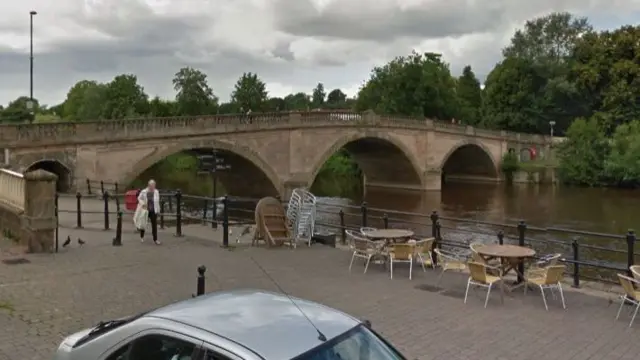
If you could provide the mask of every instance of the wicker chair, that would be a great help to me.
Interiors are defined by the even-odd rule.
[[[487,294],[485,300],[484,307],[487,307],[488,302],[493,285],[503,280],[500,277],[491,275],[486,271],[491,267],[486,264],[472,261],[467,263],[470,273],[465,293],[464,303],[466,304],[467,299],[469,290],[471,286],[477,286],[487,288]],[[502,290],[501,293],[501,302],[504,302],[504,295]]]
[[[525,281],[524,292],[526,295],[529,284],[534,285],[539,287],[546,310],[548,311],[548,306],[546,296],[544,290],[548,289],[551,290],[552,295],[555,299],[555,293],[552,291],[558,289],[561,299],[563,308],[566,309],[566,305],[564,295],[561,284],[564,275],[565,267],[564,265],[553,265],[545,268],[543,276],[536,276],[532,278],[527,278],[525,275]]]

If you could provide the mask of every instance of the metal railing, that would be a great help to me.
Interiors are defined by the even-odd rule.
[[[569,265],[567,274],[573,278],[573,286],[579,287],[581,280],[590,280],[615,282],[615,274],[622,271],[631,275],[629,267],[635,264],[640,252],[635,251],[638,241],[634,230],[630,229],[624,234],[611,234],[552,227],[536,227],[521,221],[514,223],[500,223],[443,216],[436,211],[422,214],[370,207],[366,202],[358,206],[320,202],[318,202],[316,227],[334,232],[339,242],[346,244],[346,230],[356,230],[362,227],[393,228],[411,229],[417,237],[434,237],[436,248],[445,247],[467,252],[470,242],[480,241],[533,247],[539,253],[562,253],[561,261]],[[183,236],[183,225],[198,223],[216,228],[221,222],[223,231],[223,246],[229,246],[229,226],[255,223],[255,206],[259,199],[226,196],[215,198],[182,194],[180,190],[161,190],[159,228],[175,227],[176,236]],[[124,193],[110,193],[108,189],[118,189],[117,184],[87,181],[87,194],[76,193],[76,215],[76,228],[83,228],[83,214],[92,213],[83,210],[83,198],[102,199],[104,219],[104,230],[110,230],[110,215],[117,214],[116,234],[114,245],[121,242]],[[523,263],[518,271],[524,274]]]

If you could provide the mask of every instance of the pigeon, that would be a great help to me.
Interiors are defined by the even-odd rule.
[[[78,237],[77,241],[80,246],[84,245],[85,243],[86,242],[81,239],[79,238]]]
[[[251,230],[251,226],[246,226],[248,227],[245,227],[238,237],[236,239],[236,243],[239,243],[240,238],[244,236],[245,235],[249,234]]]
[[[62,246],[64,247],[68,246],[71,242],[71,239],[69,235],[65,241]]]

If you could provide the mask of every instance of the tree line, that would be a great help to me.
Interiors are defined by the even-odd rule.
[[[181,69],[174,76],[173,83],[176,94],[173,100],[149,98],[133,74],[118,75],[111,82],[104,84],[88,80],[80,81],[70,89],[64,103],[51,107],[35,105],[35,121],[76,121],[147,116],[168,116],[304,110],[323,108],[364,110],[373,109],[376,113],[438,119],[485,128],[522,132],[566,136],[567,140],[553,150],[558,158],[559,175],[564,182],[583,185],[637,186],[640,182],[640,166],[635,159],[640,143],[640,54],[640,26],[623,26],[614,30],[596,31],[587,18],[577,17],[569,13],[554,13],[525,22],[524,28],[516,31],[502,53],[502,58],[489,73],[482,84],[470,66],[466,66],[459,76],[454,75],[440,54],[414,52],[406,56],[400,56],[381,66],[375,67],[355,98],[349,98],[338,88],[327,93],[323,84],[318,84],[310,94],[299,92],[282,98],[269,96],[264,83],[256,73],[244,73],[237,81],[228,102],[220,102],[203,71],[188,67]],[[2,121],[23,121],[31,116],[25,110],[26,96],[12,102],[0,113]]]

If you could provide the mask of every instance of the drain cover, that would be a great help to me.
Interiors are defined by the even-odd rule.
[[[433,285],[423,284],[424,285],[419,285],[415,286],[415,288],[421,290],[431,292],[439,292],[443,289]]]
[[[3,263],[7,265],[14,265],[25,264],[30,263],[30,261],[24,258],[15,258],[11,259],[5,259],[1,261]]]

